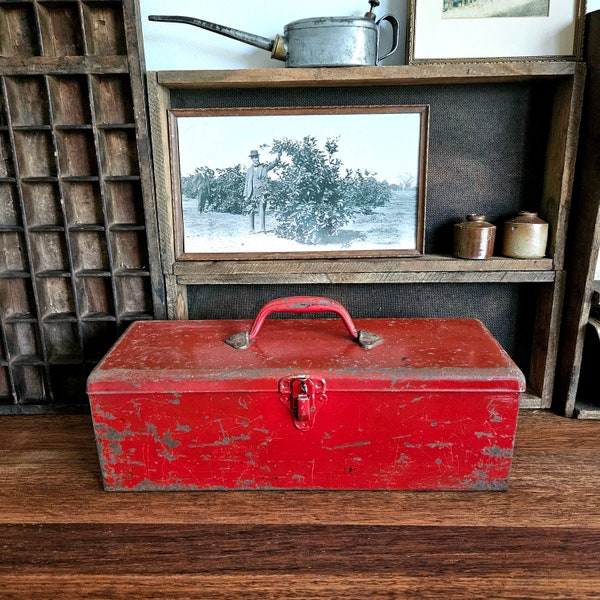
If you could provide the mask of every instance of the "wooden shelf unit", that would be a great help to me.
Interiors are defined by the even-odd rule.
[[[577,172],[574,190],[574,208],[572,212],[571,229],[568,245],[568,275],[557,378],[556,411],[573,417],[600,419],[600,402],[595,383],[592,379],[595,372],[593,367],[586,389],[580,390],[580,377],[586,332],[592,307],[598,304],[598,294],[600,290],[600,281],[594,279],[600,248],[600,174],[598,167],[600,156],[600,108],[597,101],[600,90],[600,10],[587,14],[585,53],[587,72]],[[590,362],[592,366],[594,353],[590,355]],[[589,333],[597,331],[593,327]]]
[[[135,26],[137,8],[134,2],[115,0],[20,0],[0,3],[0,249],[0,413],[58,412],[79,410],[86,405],[85,382],[90,371],[132,319],[151,319],[160,314],[163,301],[156,237],[140,46]]]
[[[535,289],[535,321],[530,342],[528,374],[529,391],[523,397],[522,406],[548,409],[552,404],[565,276],[565,248],[585,71],[583,63],[559,61],[517,62],[324,69],[267,69],[224,71],[157,72],[147,74],[152,136],[155,158],[161,254],[167,290],[167,307],[170,318],[186,318],[190,313],[188,294],[190,286],[223,285],[232,286],[362,284],[462,284],[468,289],[475,284],[532,284]],[[413,88],[412,98],[425,105],[432,90],[443,90],[450,98],[454,94],[487,94],[489,90],[508,90],[520,85],[535,87],[543,84],[543,92],[536,95],[535,106],[541,105],[548,118],[540,161],[539,195],[534,198],[515,197],[510,200],[512,212],[535,209],[550,225],[548,257],[540,260],[518,260],[497,256],[487,261],[466,261],[450,257],[451,245],[440,247],[440,242],[434,240],[424,256],[407,258],[321,259],[270,259],[266,256],[258,260],[176,260],[173,245],[173,219],[169,157],[167,149],[168,132],[167,113],[168,108],[195,107],[207,96],[210,107],[219,106],[219,90],[230,90],[232,95],[243,99],[245,94],[265,98],[272,94],[286,94],[288,101],[299,90],[347,89],[359,96],[374,88],[397,91]],[[445,199],[455,207],[455,223],[469,211],[461,196]],[[493,210],[493,197],[480,202]],[[430,135],[430,145],[437,143],[434,130]],[[453,316],[451,306],[448,313],[440,316]]]

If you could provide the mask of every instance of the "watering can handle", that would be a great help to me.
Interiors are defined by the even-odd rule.
[[[379,19],[376,23],[378,28],[377,45],[378,46],[377,53],[377,64],[395,52],[398,47],[399,43],[400,25],[398,19],[394,15],[388,14]],[[383,21],[387,21],[391,25],[392,29],[392,46],[390,50],[384,56],[379,56],[379,38],[380,40],[379,31],[380,25]]]
[[[236,349],[243,350],[248,348],[257,336],[266,318],[274,312],[291,312],[308,313],[333,312],[340,316],[353,340],[366,349],[371,349],[383,341],[381,337],[370,332],[357,330],[349,314],[343,305],[329,298],[306,296],[293,296],[273,300],[262,307],[257,314],[252,327],[250,331],[243,331],[233,335],[224,342]]]

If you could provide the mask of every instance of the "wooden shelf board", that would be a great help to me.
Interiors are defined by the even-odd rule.
[[[116,321],[116,317],[114,315],[104,312],[90,312],[84,313],[81,317],[81,321],[90,323],[91,322],[112,322]]]
[[[48,269],[50,270],[45,270],[36,272],[34,276],[38,279],[57,278],[70,278],[72,274],[68,271],[64,270],[52,269]]]
[[[27,271],[8,270],[6,271],[0,271],[0,279],[31,279],[31,274]]]
[[[127,311],[119,314],[119,319],[122,321],[128,321],[149,320],[153,320],[154,316],[151,314],[143,312]]]
[[[397,258],[260,260],[180,261],[175,264],[174,269],[178,284],[203,284],[314,283],[389,283],[504,282],[508,283],[521,282],[543,283],[554,282],[556,275],[550,259],[519,260],[499,257],[481,261],[462,260],[442,255],[426,255],[421,257]]]
[[[82,269],[75,272],[74,275],[77,277],[85,278],[90,277],[110,277],[111,275],[110,271],[103,269]]]
[[[73,323],[77,322],[77,315],[72,312],[61,312],[59,313],[51,313],[44,316],[42,320],[45,324],[50,323],[70,322]]]
[[[413,272],[383,272],[373,273],[282,273],[214,275],[198,273],[176,276],[176,283],[183,285],[244,285],[309,284],[315,285],[324,284],[429,284],[456,283],[553,283],[556,275],[552,272],[545,272],[534,275],[526,272],[493,272],[489,273],[475,272],[450,273],[438,272],[426,272],[421,274]]]
[[[273,68],[230,70],[162,71],[156,72],[157,82],[167,88],[252,87],[302,87],[380,85],[394,85],[484,82],[488,83],[523,80],[545,77],[551,78],[574,75],[579,63],[564,61],[541,61],[537,62],[516,61],[500,63],[468,63],[375,67],[303,68]]]
[[[47,75],[96,74],[119,73],[128,74],[128,60],[126,55],[115,55],[113,56],[84,56],[36,57],[0,57],[0,73],[5,76]]]
[[[37,322],[37,317],[33,313],[27,312],[25,313],[14,313],[7,315],[5,319],[5,323],[9,324],[20,323],[33,323]]]
[[[42,366],[45,364],[42,355],[20,355],[11,361],[12,365],[17,366]]]
[[[119,269],[115,269],[113,273],[114,277],[124,277],[122,278],[131,277],[149,277],[149,271],[145,269],[138,268],[138,269],[134,268],[128,269],[130,268],[121,268]]]

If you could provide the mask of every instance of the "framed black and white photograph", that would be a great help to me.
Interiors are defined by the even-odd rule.
[[[408,57],[408,64],[435,62],[475,60],[504,60],[525,59],[572,60],[581,58],[585,0],[410,0],[410,15]]]
[[[420,255],[424,250],[424,241],[428,116],[428,106],[380,105],[374,106],[287,108],[169,109],[169,131],[176,260],[283,258],[319,258]]]

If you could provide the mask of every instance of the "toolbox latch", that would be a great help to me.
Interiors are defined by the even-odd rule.
[[[314,424],[317,411],[327,400],[325,380],[303,376],[291,376],[280,379],[279,384],[280,401],[290,410],[295,427],[301,430],[307,430],[312,428]]]

